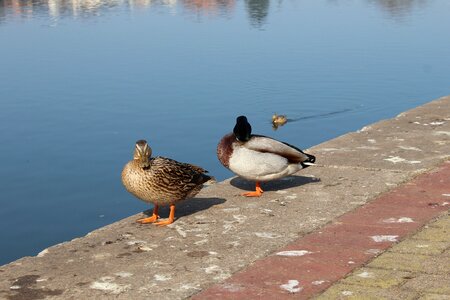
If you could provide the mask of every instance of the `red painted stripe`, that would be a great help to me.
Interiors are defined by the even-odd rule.
[[[395,242],[416,231],[429,221],[448,209],[449,198],[442,194],[450,194],[450,163],[447,162],[432,172],[424,174],[402,185],[359,208],[340,217],[330,224],[297,240],[268,257],[258,260],[242,271],[235,274],[223,283],[217,284],[194,296],[193,299],[306,299],[323,291],[335,282],[341,279],[354,269],[363,265],[379,253],[391,247]],[[281,256],[276,254],[282,251],[298,251],[305,250],[309,252],[302,256]],[[398,223],[393,222],[400,219],[404,222]]]

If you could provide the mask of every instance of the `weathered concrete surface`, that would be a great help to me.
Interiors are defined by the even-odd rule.
[[[71,299],[104,298],[133,299],[143,299],[151,296],[160,299],[186,298],[215,283],[222,281],[259,258],[264,257],[301,236],[324,225],[337,217],[362,205],[416,175],[438,165],[450,157],[450,97],[445,97],[386,121],[382,121],[355,133],[351,133],[312,148],[308,151],[317,156],[321,166],[311,167],[295,176],[263,186],[267,192],[260,199],[249,199],[241,197],[242,188],[250,190],[251,184],[235,178],[204,189],[197,197],[178,206],[176,223],[162,229],[151,225],[139,225],[134,222],[139,216],[130,217],[95,231],[85,237],[51,247],[36,257],[27,257],[0,267],[0,297],[8,299],[37,299],[48,297]]]
[[[365,267],[357,270],[330,288],[315,299],[446,299],[450,299],[450,257],[449,253],[450,245],[450,215],[446,214],[436,221],[431,223],[408,239],[396,245],[375,259]]]
[[[450,192],[450,160],[431,171],[422,174],[362,206],[335,219],[330,223],[298,239],[279,249],[273,254],[256,261],[243,270],[236,273],[224,282],[217,284],[194,296],[194,300],[222,299],[308,299],[320,293],[355,269],[363,265],[396,243],[425,225],[431,220],[448,211],[450,202],[446,194]],[[397,256],[386,264],[396,266],[402,264],[410,268],[427,269],[420,262],[420,256],[406,254]],[[432,238],[440,242],[448,241],[447,247],[450,243],[448,232],[444,229],[431,233],[425,230],[419,237]],[[430,268],[438,268],[427,261]]]

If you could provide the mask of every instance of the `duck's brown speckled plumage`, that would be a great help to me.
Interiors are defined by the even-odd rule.
[[[143,201],[159,205],[168,205],[187,198],[194,197],[201,189],[203,184],[212,178],[205,174],[207,171],[200,167],[185,163],[178,162],[169,158],[159,157],[149,159],[147,166],[143,167],[139,160],[133,160],[127,163],[122,172],[122,181],[126,189],[135,196]]]

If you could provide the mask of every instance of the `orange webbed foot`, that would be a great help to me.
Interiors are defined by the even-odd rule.
[[[262,196],[263,192],[263,191],[256,190],[256,191],[244,193],[241,195],[248,197],[258,197]]]
[[[144,224],[152,223],[156,222],[159,217],[157,214],[153,214],[151,217],[143,218],[136,220],[137,223]]]
[[[152,223],[156,222],[159,217],[158,212],[158,205],[155,204],[153,209],[153,213],[151,217],[143,218],[136,220],[137,223],[144,224]]]
[[[256,186],[255,191],[251,192],[244,193],[241,195],[248,197],[258,197],[262,196],[263,192],[264,192],[260,186],[260,183],[258,182],[256,182]]]
[[[154,223],[155,225],[160,226],[166,226],[174,222],[175,206],[176,205],[172,205],[174,204],[170,205],[170,209],[169,218],[167,220]]]
[[[166,226],[174,222],[174,220],[168,219],[164,221],[160,221],[153,224],[155,225],[160,226]]]

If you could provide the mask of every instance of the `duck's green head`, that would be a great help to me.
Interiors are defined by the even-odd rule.
[[[142,140],[140,140],[136,142],[135,147],[134,154],[133,158],[136,160],[146,161],[147,160],[151,157],[152,151],[147,142],[148,141]]]
[[[237,140],[244,142],[249,140],[251,136],[251,126],[248,122],[246,117],[244,116],[239,116],[238,118],[237,116],[236,124],[233,130],[234,135],[235,135]]]

